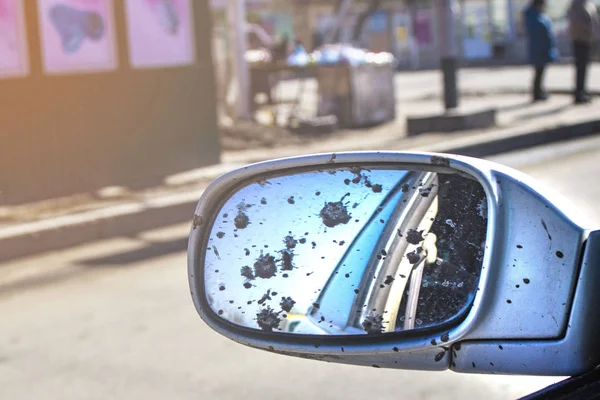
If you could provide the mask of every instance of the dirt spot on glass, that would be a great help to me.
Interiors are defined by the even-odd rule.
[[[275,262],[275,258],[268,253],[266,255],[262,255],[257,258],[254,264],[254,273],[255,277],[265,279],[269,279],[276,275],[277,269]]]
[[[254,274],[252,270],[249,266],[243,266],[242,268],[241,266],[240,272],[241,276],[242,276],[249,280],[254,280],[255,278]]]
[[[395,279],[393,276],[389,275],[387,275],[385,280],[384,283],[386,285],[391,285],[392,283]]]
[[[419,188],[419,194],[423,197],[428,197],[431,193],[433,189],[436,186],[433,184],[428,185],[430,186]]]
[[[267,201],[265,197],[262,197],[260,201],[260,202],[262,205],[266,205],[267,203]]]
[[[240,208],[237,215],[234,219],[234,224],[237,229],[243,229],[247,228],[250,223],[249,217],[245,214],[243,210]]]
[[[273,330],[278,328],[281,321],[280,314],[280,312],[275,312],[271,307],[267,306],[258,312],[256,318],[257,323],[260,328],[264,331],[268,332],[272,332]]]
[[[216,236],[218,237],[216,238],[222,239],[225,235],[225,233],[223,232],[217,232]]]
[[[271,295],[271,291],[270,289],[256,302],[260,305],[264,304],[266,301],[271,300],[272,300]]]
[[[295,248],[298,242],[291,234],[284,238],[283,242],[285,245],[287,249],[291,249]]]
[[[406,238],[407,242],[414,245],[417,245],[423,241],[424,239],[422,235],[424,231],[418,231],[415,229],[410,229],[407,233]]]
[[[295,204],[295,201],[294,196],[290,196],[287,200],[288,203],[291,204]]]
[[[419,254],[415,251],[414,251],[406,254],[407,259],[408,259],[410,264],[417,264],[420,260],[421,258]]]
[[[561,251],[556,251],[556,256],[561,259],[565,256],[564,255]]]
[[[375,334],[382,333],[384,328],[383,325],[383,316],[377,313],[369,314],[363,321],[362,326],[364,330],[367,334]]]
[[[284,271],[290,271],[294,269],[293,260],[294,254],[292,251],[284,250],[282,251],[281,252],[281,270]]]
[[[529,284],[530,283],[530,279],[526,278],[524,278],[523,281],[525,284]]]
[[[281,309],[286,312],[291,312],[291,311],[293,307],[296,302],[290,297],[282,297],[280,304]]]
[[[546,222],[542,219],[541,218],[541,223],[543,227],[546,232],[549,239],[550,240],[552,240],[552,237],[549,232]]]
[[[330,228],[336,227],[341,224],[346,224],[351,220],[351,216],[348,212],[347,207],[341,201],[337,202],[327,202],[320,212],[320,216],[324,225]]]

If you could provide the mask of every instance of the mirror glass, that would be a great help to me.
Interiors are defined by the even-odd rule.
[[[368,166],[303,172],[284,176],[276,176],[248,184],[238,190],[225,202],[212,225],[205,256],[205,285],[208,304],[220,317],[241,326],[275,332],[321,335],[353,335],[385,333],[435,327],[463,316],[470,305],[476,291],[484,254],[487,225],[487,202],[484,190],[477,180],[453,173],[395,170]]]

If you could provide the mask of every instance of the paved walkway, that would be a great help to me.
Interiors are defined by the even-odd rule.
[[[0,206],[0,241],[20,235],[35,235],[48,229],[56,229],[65,224],[89,224],[107,216],[125,216],[142,211],[149,217],[156,216],[156,209],[181,205],[185,210],[198,199],[204,187],[217,176],[242,165],[268,159],[314,153],[367,150],[394,150],[445,151],[482,142],[518,138],[532,133],[599,119],[600,99],[590,105],[574,106],[570,95],[553,95],[548,102],[532,104],[527,94],[517,94],[523,80],[530,72],[528,68],[512,67],[510,68],[470,69],[462,71],[461,86],[466,94],[460,105],[466,109],[498,108],[497,126],[485,130],[448,133],[434,133],[411,137],[406,134],[406,117],[443,112],[440,99],[434,95],[439,85],[438,72],[430,71],[398,74],[396,83],[398,87],[397,120],[377,127],[359,130],[344,130],[323,136],[306,138],[301,144],[274,148],[264,148],[225,152],[219,165],[180,173],[165,178],[162,185],[142,190],[121,187],[107,188],[94,193],[83,193],[75,196],[16,206]],[[566,90],[571,72],[569,66],[553,66],[549,73],[548,86]],[[594,66],[591,73],[590,86],[600,92],[600,67]],[[482,92],[490,79],[495,83],[488,88],[488,95]],[[111,234],[102,231],[91,235],[107,236]]]

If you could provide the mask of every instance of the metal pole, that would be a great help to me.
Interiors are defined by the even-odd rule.
[[[458,3],[454,0],[438,0],[436,3],[436,12],[438,24],[439,45],[441,66],[443,76],[444,92],[444,102],[446,110],[451,110],[458,107],[458,97],[457,80],[458,60],[457,62],[458,49],[456,38],[455,14],[458,10]]]
[[[245,58],[246,50],[246,34],[247,30],[246,21],[246,7],[245,0],[228,0],[228,17],[230,41],[232,45],[232,53],[233,73],[236,84],[237,94],[236,105],[237,117],[241,119],[250,119],[250,99],[249,95],[250,87],[248,66]]]
[[[514,42],[516,37],[516,32],[515,11],[514,0],[507,0],[507,19],[508,25],[507,38],[507,42],[510,44]]]

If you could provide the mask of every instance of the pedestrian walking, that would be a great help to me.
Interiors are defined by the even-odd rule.
[[[533,96],[533,101],[542,101],[549,98],[543,88],[543,80],[547,65],[558,60],[558,52],[550,18],[545,14],[546,0],[533,0],[524,12],[528,39],[529,58],[531,63],[534,67]]]
[[[579,104],[588,103],[591,99],[586,90],[586,80],[588,67],[590,60],[592,46],[599,33],[599,26],[597,9],[593,2],[589,0],[572,0],[568,14],[570,38],[572,42],[576,73],[575,92],[574,90],[575,103]]]

